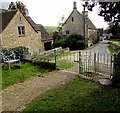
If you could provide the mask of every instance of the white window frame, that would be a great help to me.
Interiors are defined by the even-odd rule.
[[[19,36],[25,36],[25,26],[23,24],[19,24],[18,26],[17,24],[18,32]]]

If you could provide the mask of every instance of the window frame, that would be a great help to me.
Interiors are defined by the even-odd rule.
[[[72,17],[72,22],[74,22],[74,17]]]
[[[25,36],[25,26],[22,24],[21,24],[17,25],[17,27],[19,36]]]
[[[66,35],[70,34],[70,33],[67,29],[66,31]]]

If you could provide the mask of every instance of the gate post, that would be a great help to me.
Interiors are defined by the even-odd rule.
[[[94,70],[96,73],[96,53],[94,51]]]
[[[55,69],[57,69],[57,50],[55,48],[54,52],[55,62]]]
[[[114,86],[120,86],[120,51],[118,54],[114,54],[114,60],[113,71],[113,75],[112,82]]]
[[[81,51],[79,51],[79,75],[82,71],[82,67],[81,60]]]

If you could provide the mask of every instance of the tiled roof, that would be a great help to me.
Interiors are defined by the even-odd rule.
[[[52,37],[51,37],[43,26],[39,24],[35,24],[35,23],[32,19],[31,17],[27,16],[26,17],[23,13],[23,15],[32,27],[36,32],[39,31],[41,31],[42,35],[42,41],[45,41],[52,40]],[[0,33],[5,29],[14,16],[16,14],[17,10],[13,11],[8,11],[0,13],[0,17],[2,16],[2,18],[0,18],[0,22],[0,26],[1,26],[2,26],[2,30],[1,27],[0,28]]]
[[[41,31],[42,39],[40,40],[44,41],[53,40],[53,39],[46,30],[41,24],[37,24],[37,26]]]
[[[0,33],[4,30],[12,19],[16,13],[18,11],[6,11],[1,13],[0,14],[0,26],[3,26],[1,27],[0,28]]]

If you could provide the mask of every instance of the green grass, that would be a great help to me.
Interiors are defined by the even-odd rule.
[[[45,29],[52,30],[57,30],[57,26],[45,26]]]
[[[87,111],[85,112],[92,111],[120,111],[120,89],[116,89],[109,87],[103,87],[97,84],[98,83],[90,82],[90,81],[79,78],[79,79],[74,80],[69,83],[62,85],[59,86],[47,91],[38,97],[33,100],[24,110],[25,111]]]
[[[111,41],[116,44],[120,44],[120,41]]]
[[[62,61],[57,61],[57,64],[58,68],[62,70],[70,68],[74,65],[65,60],[60,60]]]
[[[116,53],[117,53],[117,50],[114,50],[110,44],[108,47],[108,48],[111,53],[111,54]]]
[[[29,63],[21,64],[23,63],[19,64],[19,63],[17,64],[13,64],[11,65],[12,71],[10,72],[8,68],[8,66],[5,66],[1,69],[2,73],[2,89],[6,88],[7,87],[16,83],[22,82],[33,76],[34,76],[39,73],[41,73],[47,71],[46,69],[42,69],[41,67],[35,66],[34,66]]]

